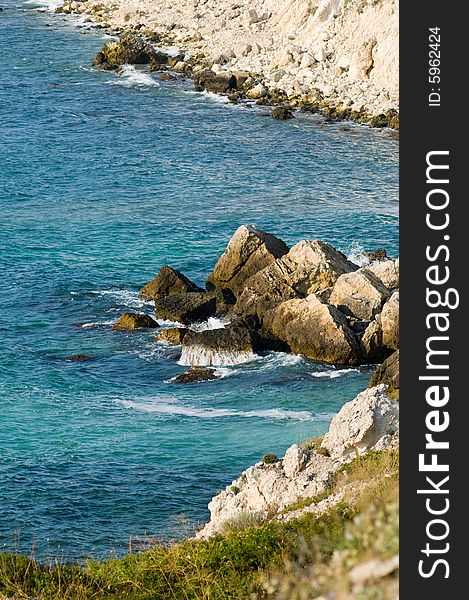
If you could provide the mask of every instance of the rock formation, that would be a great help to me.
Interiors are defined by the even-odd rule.
[[[223,530],[224,523],[243,513],[251,513],[266,518],[283,518],[282,512],[288,507],[301,500],[314,497],[327,489],[330,476],[341,466],[356,456],[372,450],[386,450],[397,446],[399,425],[399,403],[387,396],[385,384],[364,391],[352,401],[344,405],[332,421],[328,431],[322,441],[319,451],[306,449],[295,444],[287,450],[283,459],[267,463],[260,462],[244,471],[239,478],[234,481],[212,499],[208,506],[211,514],[210,520],[196,536],[200,538],[207,538]]]
[[[151,317],[147,315],[143,314],[132,313],[128,312],[123,314],[119,319],[113,326],[113,330],[130,330],[148,328],[158,328],[159,326],[157,322]]]
[[[161,268],[157,276],[140,290],[139,296],[147,300],[154,300],[175,294],[191,292],[202,292],[203,290],[197,286],[184,275],[171,267],[166,265]]]

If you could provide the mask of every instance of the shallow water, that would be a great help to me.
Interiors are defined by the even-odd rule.
[[[152,333],[125,334],[111,331],[110,324],[127,308],[151,313],[152,305],[138,300],[137,291],[165,263],[171,264],[201,284],[238,225],[251,222],[292,244],[302,238],[321,238],[347,253],[384,246],[394,256],[398,247],[398,146],[389,133],[353,126],[342,132],[343,124],[327,124],[316,118],[298,115],[293,121],[279,122],[264,116],[264,109],[232,106],[211,95],[194,93],[190,81],[160,82],[157,76],[128,67],[122,75],[91,70],[89,63],[106,38],[102,33],[77,28],[81,21],[36,11],[38,5],[1,0],[0,27],[0,240],[2,304],[0,328],[2,343],[0,397],[0,546],[28,552],[34,545],[39,556],[62,554],[69,559],[125,552],[130,536],[170,537],[180,535],[182,514],[190,527],[208,518],[206,506],[213,494],[268,451],[280,454],[291,444],[324,432],[337,409],[367,385],[370,368],[338,370],[274,352],[246,365],[220,368],[221,380],[188,386],[175,385],[170,380],[183,371],[177,349],[154,341]],[[63,359],[77,353],[93,355],[94,360],[77,364]]]

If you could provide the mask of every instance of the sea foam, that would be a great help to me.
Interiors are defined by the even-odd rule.
[[[132,65],[128,65],[126,64],[121,67],[118,72],[118,78],[108,82],[114,85],[123,85],[127,87],[141,86],[142,87],[159,87],[159,83],[148,73],[137,69]]]

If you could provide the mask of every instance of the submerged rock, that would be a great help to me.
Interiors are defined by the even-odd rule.
[[[294,299],[283,303],[266,315],[264,319],[265,327],[280,339],[288,343],[294,353],[301,354],[310,359],[332,364],[357,365],[363,361],[360,346],[346,318],[336,307],[328,305],[315,294],[312,294],[303,299]]]
[[[164,341],[174,344],[178,344],[176,345],[182,344],[184,338],[189,330],[185,328],[179,328],[175,327],[173,328],[168,328],[163,330],[155,336],[155,340]]]
[[[284,107],[280,106],[273,109],[271,115],[274,119],[281,120],[288,120],[294,118],[293,111],[290,107]]]
[[[180,294],[190,292],[200,292],[204,291],[195,284],[179,271],[167,265],[162,267],[155,278],[148,283],[139,291],[139,296],[147,300],[155,300],[175,294]]]
[[[65,358],[66,361],[75,362],[83,362],[88,361],[93,359],[93,357],[85,354],[74,354],[76,355],[72,355]]]
[[[216,374],[215,369],[205,368],[193,367],[181,375],[176,377],[173,381],[175,383],[194,383],[213,380],[220,378]]]
[[[155,313],[157,318],[165,319],[178,322],[184,324],[190,324],[199,321],[203,321],[216,314],[217,299],[215,293],[188,292],[175,294],[155,300]]]
[[[123,314],[116,323],[111,327],[115,330],[131,330],[147,328],[158,328],[159,326],[157,322],[151,317],[147,315],[143,314],[132,313],[128,312]]]
[[[207,289],[224,288],[230,289],[236,297],[242,292],[244,284],[249,278],[288,252],[288,248],[284,242],[275,236],[262,231],[251,225],[242,225],[235,233],[231,239],[225,251],[218,261],[213,271],[207,279]]]

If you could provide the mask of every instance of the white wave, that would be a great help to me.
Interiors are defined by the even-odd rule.
[[[298,365],[304,363],[305,359],[301,355],[297,355],[288,353],[280,352],[274,352],[272,351],[266,356],[258,368],[263,371],[266,370],[276,369],[280,367],[286,367]]]
[[[49,12],[53,12],[59,7],[63,5],[63,0],[25,0],[24,3],[25,4],[44,9]]]
[[[331,379],[340,377],[349,373],[357,373],[361,372],[357,369],[349,368],[351,369],[344,369],[332,370],[320,371],[311,373],[311,376],[317,378],[329,378]]]
[[[121,67],[118,72],[118,78],[108,82],[115,85],[123,85],[127,87],[139,86],[154,87],[159,87],[159,83],[148,73],[137,69],[132,65],[128,65],[126,64]]]
[[[108,290],[97,290],[91,291],[92,294],[102,296],[109,296],[116,300],[119,305],[131,308],[145,308],[152,304],[151,301],[144,300],[138,296],[138,292],[127,290],[112,289]]]
[[[199,97],[203,97],[203,98],[217,103],[226,105],[229,104],[231,105],[230,101],[227,96],[219,94],[205,90],[201,92],[197,92],[194,90],[185,90],[184,93],[188,95],[193,95],[195,94]]]
[[[236,369],[224,367],[219,367],[215,369],[215,374],[221,379],[223,379],[234,375],[239,373],[241,371],[238,369]]]
[[[162,397],[157,399],[159,402],[137,402],[133,401],[116,399],[116,402],[127,408],[149,413],[153,413],[192,417],[208,419],[233,417],[250,418],[280,419],[301,420],[314,420],[315,417],[307,411],[291,411],[279,408],[261,410],[245,411],[232,409],[200,408],[192,406],[186,406],[174,403],[171,397]]]
[[[187,327],[183,324],[176,321],[172,321],[167,319],[157,319],[157,323],[162,327],[169,328],[185,328]]]
[[[105,321],[89,322],[81,324],[81,328],[91,328],[98,327],[109,326],[113,325],[116,321],[115,320],[111,320],[109,321]]]
[[[214,317],[210,317],[207,321],[191,324],[190,329],[196,332],[201,332],[211,330],[224,329],[230,323],[221,320],[221,319]]]
[[[357,242],[352,242],[347,258],[349,261],[361,267],[368,265],[370,261],[364,254],[364,247]]]
[[[186,366],[230,366],[247,363],[260,359],[261,357],[251,352],[221,351],[217,351],[212,349],[194,345],[192,346],[183,347],[182,354],[178,364]]]

